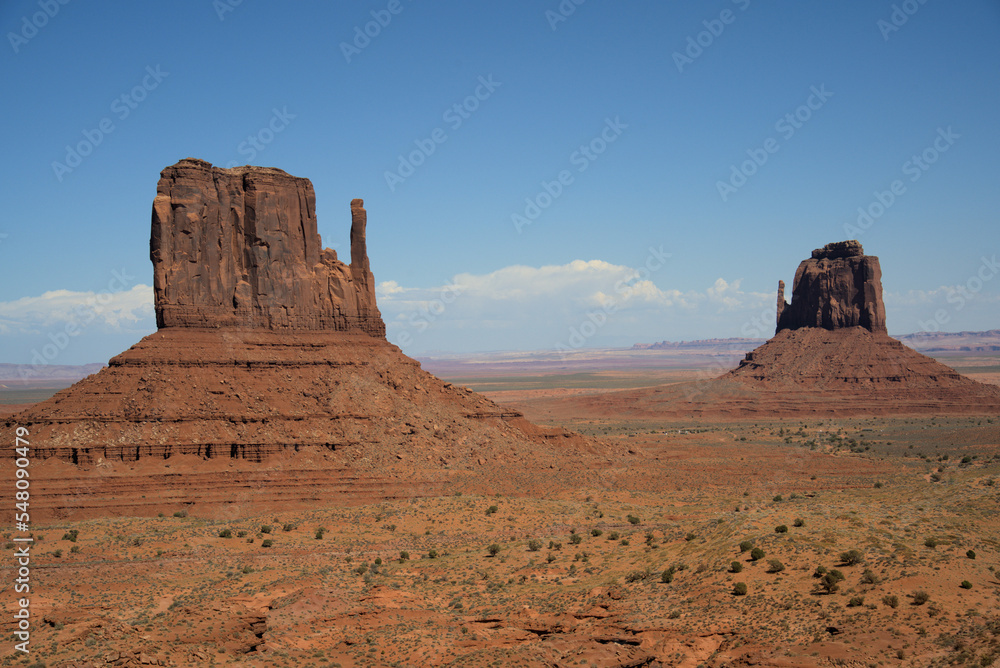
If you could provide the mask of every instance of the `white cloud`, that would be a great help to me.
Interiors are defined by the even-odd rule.
[[[405,348],[417,341],[419,349],[482,349],[545,348],[559,340],[596,311],[609,315],[588,345],[619,345],[666,338],[682,323],[695,325],[692,330],[721,314],[738,311],[758,313],[768,305],[773,309],[774,295],[741,291],[741,278],[730,281],[720,278],[702,290],[683,290],[658,286],[670,279],[661,255],[652,252],[645,265],[638,268],[612,264],[601,260],[576,260],[566,264],[535,267],[515,264],[486,274],[461,273],[444,285],[429,288],[405,287],[392,280],[378,284],[379,306],[388,327],[390,338]]]
[[[0,334],[19,334],[38,333],[45,329],[64,326],[72,322],[81,327],[98,324],[113,330],[133,325],[154,315],[153,291],[150,285],[137,285],[122,291],[83,292],[60,289],[46,292],[39,296],[22,298],[6,302],[0,302]]]

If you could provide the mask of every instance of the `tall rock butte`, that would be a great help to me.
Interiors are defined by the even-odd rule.
[[[788,329],[793,330],[805,327],[817,327],[829,330],[859,326],[872,332],[887,333],[881,282],[881,268],[877,257],[864,255],[862,245],[855,240],[827,244],[823,248],[814,250],[810,258],[801,262],[794,277],[791,305],[784,301],[784,281],[779,281],[777,305],[777,320],[776,333]]]
[[[323,249],[318,234],[314,191],[310,180],[294,177],[279,169],[247,166],[224,170],[201,160],[188,158],[162,170],[153,205],[150,255],[153,265],[157,327],[228,327],[274,329],[361,331],[384,338],[386,329],[376,305],[374,284],[366,249],[366,213],[361,199],[351,201],[351,265],[342,263],[333,249]]]
[[[253,167],[219,169],[202,160],[186,159],[162,171],[153,205],[151,245],[158,330],[110,360],[107,367],[21,413],[0,421],[0,439],[12,444],[18,427],[31,432],[33,481],[46,480],[32,489],[33,516],[68,517],[110,513],[149,514],[171,504],[201,504],[230,513],[233,504],[260,509],[317,501],[354,502],[442,493],[443,486],[459,480],[476,490],[530,488],[536,470],[550,468],[593,447],[576,434],[534,426],[519,413],[465,388],[438,379],[386,340],[366,251],[366,213],[359,198],[351,203],[351,264],[340,263],[334,251],[320,248],[312,183],[276,169]],[[12,448],[0,460],[12,461]]]

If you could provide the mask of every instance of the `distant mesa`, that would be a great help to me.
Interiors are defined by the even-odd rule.
[[[882,294],[880,263],[877,257],[864,255],[862,246],[856,239],[828,244],[812,252],[811,258],[802,261],[797,269],[793,284],[791,305],[784,300],[784,281],[779,281],[777,303],[777,321],[776,332],[811,327],[833,330],[859,326],[876,333],[887,333],[885,310]]]

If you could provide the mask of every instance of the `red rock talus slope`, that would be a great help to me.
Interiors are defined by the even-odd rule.
[[[357,497],[357,480],[366,480],[361,498],[377,498],[380,475],[386,496],[397,494],[401,483],[411,494],[434,493],[448,466],[463,470],[488,462],[532,460],[536,450],[585,445],[580,437],[558,430],[545,430],[528,423],[521,414],[431,376],[384,339],[384,326],[375,304],[374,283],[365,246],[366,215],[360,199],[352,201],[351,265],[340,263],[332,250],[321,250],[311,183],[278,170],[252,167],[224,170],[189,158],[163,170],[153,207],[151,250],[159,330],[111,360],[108,367],[39,404],[0,423],[0,437],[12,444],[17,426],[30,430],[33,463],[56,459],[90,472],[74,484],[74,474],[51,467],[55,480],[35,485],[34,509],[59,514],[67,508],[93,508],[79,497],[144,492],[116,473],[114,485],[94,480],[91,472],[176,457],[188,458],[185,470],[196,474],[176,481],[176,472],[157,471],[146,483],[152,487],[198,481],[184,491],[191,499],[220,494],[225,486],[190,462],[222,459],[256,462],[305,450],[329,461],[329,476],[322,466],[311,466],[309,480]],[[145,506],[134,499],[120,507],[140,512]],[[296,475],[285,481],[294,487]]]

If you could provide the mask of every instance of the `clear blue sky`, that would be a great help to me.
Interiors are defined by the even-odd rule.
[[[890,332],[903,334],[931,324],[947,331],[1000,328],[1000,278],[988,263],[1000,249],[1000,4],[994,0],[907,0],[644,2],[588,0],[557,22],[560,2],[264,2],[110,3],[5,0],[0,6],[0,71],[3,77],[0,242],[0,362],[27,362],[74,322],[81,327],[49,362],[102,362],[153,330],[148,252],[150,210],[160,169],[190,155],[215,163],[275,166],[313,181],[323,243],[347,254],[350,199],[364,197],[369,216],[369,251],[390,338],[408,352],[624,346],[637,342],[771,334],[752,324],[755,315],[772,324],[775,289],[816,246],[856,236],[882,262]],[[860,234],[849,228],[861,207],[880,213],[876,192],[890,191],[895,180],[899,194]],[[399,180],[399,160],[431,142],[435,149]],[[526,216],[526,197],[547,205],[529,224],[515,225],[512,215]],[[78,163],[65,148],[101,139]],[[115,293],[97,313],[90,304],[104,289]],[[731,172],[756,155],[744,182]]]

